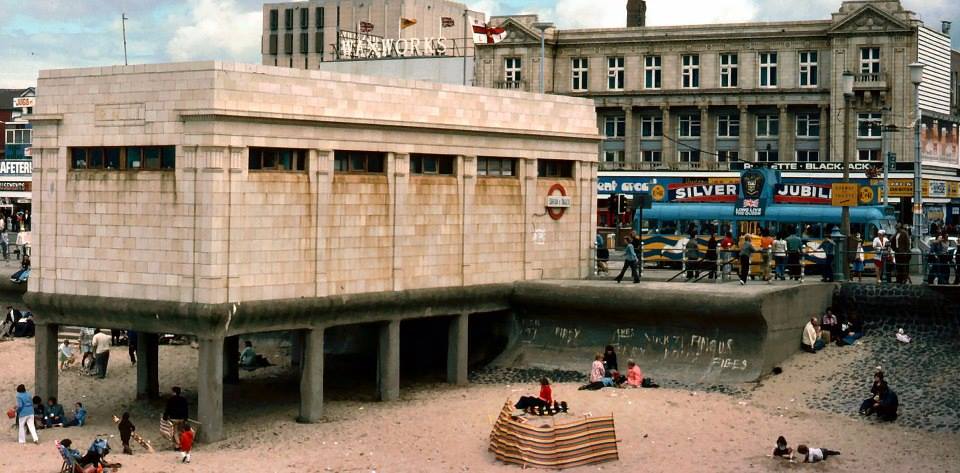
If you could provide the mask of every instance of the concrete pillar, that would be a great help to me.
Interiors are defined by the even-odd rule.
[[[240,343],[239,336],[229,336],[224,339],[223,350],[223,380],[225,384],[239,384],[239,359]]]
[[[703,105],[699,107],[701,123],[701,132],[700,143],[701,153],[700,160],[702,168],[715,168],[717,160],[716,155],[716,121],[710,112],[708,105]]]
[[[297,421],[301,423],[314,423],[319,421],[323,414],[323,385],[324,363],[324,328],[319,328],[303,331],[303,362],[301,368],[300,393],[300,410]]]
[[[137,351],[137,399],[154,399],[159,397],[158,360],[158,352],[159,338],[158,334],[138,332]]]
[[[378,388],[379,400],[384,401],[393,401],[399,399],[400,361],[400,321],[395,320],[382,323],[379,332]]]
[[[741,161],[752,163],[757,159],[754,155],[755,139],[755,130],[756,124],[746,105],[739,106],[740,116],[739,156]]]
[[[447,382],[452,384],[461,385],[467,384],[468,380],[468,334],[469,314],[464,313],[455,316],[451,319],[448,334],[447,377]]]
[[[820,117],[819,160],[822,161],[830,161],[830,131],[831,127],[829,111],[829,105],[823,103],[820,107]]]
[[[675,140],[678,139],[679,134],[670,110],[669,106],[661,106],[662,116],[663,135],[662,142],[662,163],[666,166],[670,166],[678,162],[677,149],[676,143],[672,140],[667,138],[669,136]]]
[[[199,344],[199,359],[197,376],[198,396],[198,421],[202,424],[199,431],[199,440],[208,443],[215,442],[223,439],[223,352],[224,338],[214,338],[212,339],[200,339]]]
[[[632,105],[628,105],[623,107],[625,115],[624,155],[624,163],[634,163],[640,161],[638,153],[638,141],[639,135],[635,125],[634,109]]]
[[[796,162],[795,149],[796,125],[794,119],[794,115],[790,113],[787,104],[778,104],[779,116],[778,156],[779,162]]]
[[[35,382],[34,395],[46,399],[50,397],[58,397],[58,371],[57,366],[58,334],[59,326],[55,324],[37,324],[35,328]]]

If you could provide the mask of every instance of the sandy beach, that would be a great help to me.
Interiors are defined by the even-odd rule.
[[[533,385],[476,385],[460,388],[439,384],[404,385],[401,402],[385,403],[351,400],[350,392],[329,392],[324,423],[309,425],[296,424],[298,385],[284,366],[241,375],[241,385],[225,387],[225,424],[228,440],[195,448],[191,465],[179,464],[175,453],[159,438],[157,422],[164,403],[135,402],[135,371],[126,357],[126,346],[113,349],[108,378],[102,381],[68,372],[60,377],[60,399],[67,410],[78,399],[90,410],[89,425],[79,428],[40,430],[41,444],[17,445],[15,429],[6,427],[0,441],[0,472],[56,472],[61,462],[53,441],[69,437],[84,450],[98,433],[118,433],[109,416],[129,410],[139,432],[156,444],[158,452],[151,455],[135,445],[135,456],[122,455],[119,436],[111,439],[113,461],[120,461],[124,472],[326,472],[518,471],[520,467],[498,463],[486,449],[491,426],[503,402],[534,391]],[[960,434],[936,433],[808,409],[803,400],[818,389],[808,371],[815,360],[798,355],[784,365],[784,374],[756,385],[747,394],[731,395],[672,389],[578,391],[575,384],[557,384],[554,389],[555,398],[569,402],[573,416],[614,413],[620,445],[620,462],[579,468],[571,471],[609,471],[619,469],[661,472],[826,471],[960,472]],[[0,344],[0,386],[12,406],[17,383],[32,384],[34,341],[21,339]],[[196,350],[188,346],[162,346],[160,382],[165,389],[174,384],[182,385],[195,403]],[[792,447],[801,442],[842,451],[841,456],[816,465],[794,464],[768,457],[777,435],[785,435]]]

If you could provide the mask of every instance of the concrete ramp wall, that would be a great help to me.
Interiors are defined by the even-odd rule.
[[[621,370],[625,370],[627,359],[635,359],[648,376],[682,382],[715,384],[754,381],[798,350],[803,326],[810,317],[821,313],[831,302],[834,285],[814,284],[791,286],[745,286],[665,283],[617,284],[611,282],[561,281],[516,283],[512,303],[517,313],[517,325],[512,346],[496,363],[511,366],[526,366],[587,372],[595,354],[608,344],[616,346]]]

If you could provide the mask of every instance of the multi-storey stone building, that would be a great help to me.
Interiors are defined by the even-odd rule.
[[[461,3],[442,0],[313,0],[300,2],[266,3],[263,7],[262,64],[305,69],[317,69],[320,63],[341,59],[339,37],[344,31],[354,38],[357,33],[390,40],[416,39],[418,50],[414,53],[412,44],[400,44],[409,49],[408,54],[418,56],[462,56],[472,53],[472,20],[484,20],[484,14],[470,11]],[[441,53],[432,44],[419,42],[424,39],[448,38]],[[343,59],[360,59],[368,56],[369,51],[356,54],[349,51]]]
[[[951,108],[951,53],[949,35],[929,28],[896,0],[845,0],[830,19],[814,21],[643,27],[644,2],[630,0],[626,28],[546,30],[543,84],[545,92],[594,98],[599,128],[605,139],[600,150],[602,171],[632,171],[634,176],[654,176],[663,171],[696,172],[697,178],[730,176],[728,169],[766,163],[790,172],[818,172],[823,179],[839,179],[845,152],[857,177],[865,180],[864,168],[881,166],[884,150],[896,153],[898,178],[908,181],[914,159],[914,89],[908,65],[919,61],[927,66],[918,95],[924,123],[924,177],[943,181],[955,196],[925,191],[929,202],[942,206],[960,195],[956,138],[957,115]],[[478,46],[476,77],[479,86],[537,91],[540,86],[540,31],[533,27],[536,15],[491,18],[509,32],[499,44]],[[842,86],[844,72],[853,73],[853,95],[847,103]],[[896,126],[901,132],[882,133],[883,125]]]

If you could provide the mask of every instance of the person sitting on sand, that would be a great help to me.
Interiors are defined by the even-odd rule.
[[[831,338],[830,341],[834,341],[840,338],[842,331],[839,325],[836,315],[832,312],[832,308],[828,307],[822,317],[821,328],[829,333]]]
[[[805,325],[802,337],[801,348],[808,353],[815,353],[824,347],[824,343],[820,338],[820,332],[819,323],[815,316]]]
[[[87,465],[85,468],[82,462],[83,457],[79,451],[72,448],[72,439],[66,438],[59,441],[59,444],[65,456],[71,459],[71,460],[79,469],[76,468],[70,472],[79,471],[83,473],[95,473],[96,469],[94,465]]]
[[[830,450],[826,448],[815,448],[809,447],[801,443],[797,448],[797,453],[803,456],[803,462],[808,463],[814,463],[826,460],[830,456],[840,455],[839,451]]]
[[[874,378],[874,382],[871,388],[872,397],[864,400],[861,404],[859,411],[860,415],[869,416],[875,413],[883,420],[890,421],[896,420],[898,413],[899,401],[896,393],[892,390],[884,379],[883,372],[878,370],[875,374]]]
[[[245,348],[241,353],[239,363],[241,368],[248,370],[254,370],[258,368],[272,366],[272,364],[264,357],[256,353],[252,346],[252,342],[248,340],[249,341],[245,341]]]
[[[589,383],[580,387],[579,390],[598,390],[604,387],[603,379],[605,374],[604,364],[603,361],[604,355],[599,353],[595,355],[595,361],[593,362],[589,376]]]
[[[515,405],[516,408],[520,410],[533,413],[533,409],[543,409],[550,408],[553,403],[552,390],[549,378],[543,377],[540,381],[540,392],[538,397],[528,396],[522,396]]]
[[[81,402],[76,402],[73,414],[73,418],[63,424],[64,427],[78,426],[82,427],[85,423],[87,415],[87,411],[83,406]]]
[[[864,333],[862,320],[855,313],[851,313],[849,317],[845,333],[842,339],[837,341],[837,346],[852,345],[859,339],[863,337]]]
[[[627,387],[635,388],[639,388],[642,386],[643,378],[643,374],[640,368],[633,359],[627,361],[628,368],[627,373],[626,380]]]
[[[793,449],[789,447],[785,437],[779,436],[776,442],[776,446],[773,451],[772,456],[775,458],[784,458],[792,460],[794,455],[793,453]]]
[[[48,400],[45,419],[46,427],[49,428],[56,426],[63,426],[65,420],[65,416],[63,406],[59,404],[56,397],[50,397]]]
[[[605,348],[603,356],[604,374],[605,376],[609,376],[611,371],[618,370],[617,356],[613,346],[608,344]]]

